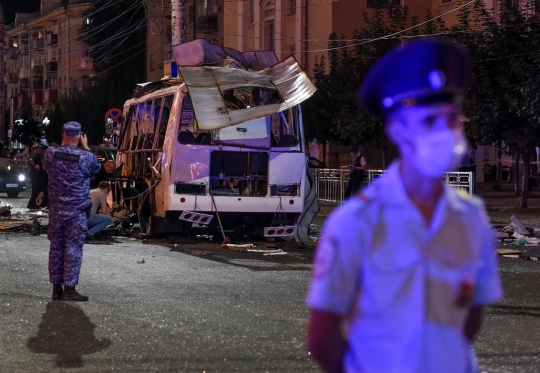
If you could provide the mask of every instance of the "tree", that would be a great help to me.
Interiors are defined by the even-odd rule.
[[[538,47],[540,40],[540,29],[535,18],[535,1],[500,0],[498,4],[498,17],[496,21],[485,7],[482,1],[478,0],[470,8],[464,7],[460,12],[458,25],[452,29],[455,38],[467,47],[473,59],[473,70],[464,97],[463,110],[466,116],[472,121],[467,133],[481,143],[496,144],[500,153],[507,147],[514,153],[519,152],[524,164],[521,207],[527,207],[528,182],[530,171],[530,155],[535,145],[540,143],[539,123],[540,119],[540,77],[535,72],[540,61]],[[501,168],[499,163],[498,178],[500,183]]]
[[[420,27],[404,31],[410,25],[419,24],[416,17],[409,17],[406,6],[401,13],[389,9],[387,15],[382,7],[376,7],[371,14],[364,14],[365,27],[354,33],[354,49],[345,48],[345,41],[334,34],[330,36],[328,66],[321,69],[321,63],[316,68],[318,91],[306,105],[306,117],[322,119],[330,129],[324,136],[345,144],[365,143],[381,147],[383,151],[388,144],[381,119],[364,115],[355,107],[356,93],[363,79],[375,62],[391,49],[408,39],[437,34],[446,34],[463,44],[468,50],[472,59],[472,72],[464,91],[462,109],[468,120],[464,129],[471,144],[493,144],[497,147],[499,155],[498,175],[496,185],[500,185],[501,176],[500,157],[504,152],[523,159],[524,164],[521,206],[526,208],[530,160],[535,146],[540,144],[540,74],[536,73],[540,60],[540,25],[536,11],[538,6],[535,0],[499,0],[497,13],[485,8],[483,0],[478,0],[459,9],[456,24],[448,30],[440,18],[428,22]],[[306,124],[308,133],[318,133],[319,129],[308,128],[320,124],[315,120]],[[433,19],[433,15],[428,11],[427,20]],[[461,0],[458,5],[465,5],[467,0]]]
[[[314,72],[316,84],[318,90],[314,96],[304,104],[305,118],[310,120],[305,121],[306,134],[320,142],[333,141],[346,145],[352,145],[369,144],[380,148],[383,153],[383,160],[386,164],[386,153],[389,143],[385,135],[382,119],[363,114],[358,110],[357,101],[357,93],[362,81],[373,64],[381,57],[393,48],[401,43],[401,39],[397,37],[383,38],[385,36],[405,29],[418,19],[409,19],[408,7],[404,7],[399,13],[393,9],[384,8],[380,4],[373,9],[371,14],[365,13],[363,17],[366,27],[353,33],[353,37],[355,41],[353,46],[348,45],[344,35],[338,36],[334,33],[329,36],[328,62],[323,56],[315,66]]]
[[[70,91],[70,96],[64,95],[56,102],[54,107],[47,115],[51,122],[47,128],[46,134],[49,143],[55,142],[60,144],[63,124],[69,121],[75,121],[81,123],[82,131],[87,134],[90,144],[96,144],[101,143],[105,130],[104,117],[107,110],[119,104],[107,93],[109,85],[104,79],[97,79],[89,82],[80,89]]]

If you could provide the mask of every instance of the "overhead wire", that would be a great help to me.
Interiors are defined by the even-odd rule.
[[[114,39],[114,40],[119,39],[123,37],[122,41],[117,42],[116,45],[109,50],[104,53],[103,55],[96,58],[94,58],[94,61],[105,57],[113,52],[117,49],[122,46],[123,42],[125,42],[133,33],[146,26],[146,19],[142,19],[136,24],[134,25],[138,27],[133,28],[130,32],[123,32],[121,35]],[[92,50],[92,53],[94,53],[104,48],[104,47],[110,43],[110,41],[105,44],[101,45],[100,47],[95,50]],[[123,36],[127,34],[127,36]],[[92,48],[94,47],[93,45]]]
[[[380,40],[389,38],[393,36],[398,35],[433,21],[467,6],[476,1],[477,0],[470,0],[470,1],[462,5],[444,13],[420,23],[399,31],[392,33],[388,35],[379,37],[348,45],[335,47],[331,48],[326,48],[317,50],[313,50],[295,51],[295,53],[306,53],[321,52],[325,52],[344,49]],[[289,53],[289,51],[274,51],[277,53]]]
[[[76,24],[82,20],[84,20],[97,13],[107,8],[108,7],[112,6],[119,2],[124,0],[117,0],[116,2],[106,7],[105,6],[84,17],[82,17],[72,21],[73,23],[64,28],[62,28],[58,29],[58,33],[61,31],[63,31],[75,26],[75,24]],[[58,43],[56,46],[60,45],[61,44],[66,44],[66,45],[71,41],[79,38],[80,36],[79,34],[78,36],[64,41],[62,43]],[[44,49],[42,48],[31,48],[30,47],[29,52],[36,51],[41,51]],[[112,1],[114,0],[110,0],[108,4]]]
[[[146,18],[142,19],[134,25],[130,25],[132,20],[135,12],[130,19],[129,24],[127,25],[113,36],[90,47],[98,47],[97,50],[99,50],[113,41],[114,41],[123,37],[125,38],[112,49],[115,50],[119,46],[128,38],[124,37],[127,33],[129,35],[145,26]],[[57,58],[61,56],[68,58],[68,56],[88,51],[89,47],[85,45],[81,48],[68,53],[60,54]],[[68,71],[73,71],[77,69],[68,66],[68,68],[62,70],[56,73],[56,75],[64,73]],[[133,8],[133,3],[132,6],[127,9],[122,13],[118,16],[113,19],[114,20],[127,13]],[[104,26],[100,27],[97,31],[99,32],[111,23],[111,20]],[[111,51],[107,51],[103,56],[99,56],[98,59],[107,55]],[[66,43],[70,40],[78,39],[76,37],[63,42]],[[123,0],[119,0],[115,3],[110,5],[111,6]],[[43,58],[44,56],[40,54],[37,56]],[[42,53],[45,49],[39,49]],[[143,4],[139,4],[139,8],[140,6]],[[100,63],[100,60],[96,61]],[[35,50],[29,50],[32,51],[37,51]],[[28,55],[31,57],[31,54]]]
[[[224,4],[224,8],[227,9],[243,18],[248,20],[251,22],[251,19],[248,18],[230,8],[225,5]],[[292,40],[299,41],[301,40],[299,40],[284,34],[278,32],[274,30],[275,33],[279,35],[281,35]],[[312,45],[320,48],[321,46],[308,42],[309,45]],[[263,26],[261,24],[256,22],[252,22],[253,23],[261,27]],[[282,52],[285,53],[289,53],[287,52]],[[278,51],[281,52],[283,51]]]
[[[81,34],[73,38],[64,41],[63,43],[66,44],[73,40],[77,40],[81,42],[89,39],[105,29],[112,23],[128,12],[135,8],[136,2],[135,2],[120,14],[105,23],[98,28],[96,29],[90,29],[89,31],[81,33]],[[138,8],[142,7],[142,3],[137,7]],[[89,35],[85,37],[81,37],[86,34],[86,35]]]
[[[65,40],[56,44],[55,47],[56,48],[68,46],[71,41],[75,40],[81,42],[83,42],[94,36],[106,28],[113,22],[125,14],[132,10],[134,4],[119,15],[109,21],[105,24],[94,30],[89,30],[88,32],[80,34],[70,39]],[[28,50],[30,52],[34,52],[38,51],[43,52],[46,48],[36,48]],[[117,35],[116,35],[100,43],[106,43],[117,38]],[[84,50],[84,47],[83,49],[75,51],[68,54],[74,54]],[[81,37],[81,35],[85,35],[86,33],[87,37]],[[73,27],[76,25],[72,25],[69,27]]]

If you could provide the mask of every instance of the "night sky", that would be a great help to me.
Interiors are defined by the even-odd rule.
[[[1,4],[4,11],[4,20],[5,24],[9,24],[13,22],[15,18],[15,12],[34,12],[39,10],[40,6],[41,0],[0,0],[0,4]]]

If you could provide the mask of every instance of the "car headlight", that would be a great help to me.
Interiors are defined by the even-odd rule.
[[[25,176],[21,174],[20,174],[18,178],[18,180],[22,182],[25,181]]]

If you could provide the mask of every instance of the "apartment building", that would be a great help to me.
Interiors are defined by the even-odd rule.
[[[91,4],[86,0],[42,0],[40,10],[34,13],[17,13],[14,23],[6,27],[5,37],[6,55],[6,89],[7,109],[13,108],[15,111],[30,103],[35,111],[44,113],[47,107],[55,102],[57,98],[79,84],[88,76],[92,74],[92,60],[86,56],[85,45],[81,38],[79,31],[85,21],[83,14]]]
[[[246,0],[242,1],[224,3],[224,23],[225,31],[224,36],[225,46],[245,51],[274,49],[278,54],[278,58],[283,59],[290,55],[294,55],[304,69],[311,75],[316,56],[327,55],[324,50],[328,47],[328,37],[333,32],[351,38],[355,29],[365,27],[363,17],[364,12],[371,13],[376,0]],[[383,0],[389,11],[400,14],[406,4],[409,8],[409,15],[418,16],[421,20],[425,19],[428,9],[433,10],[435,2],[444,0]]]
[[[147,37],[146,60],[146,81],[157,81],[168,75],[168,68],[174,59],[172,51],[171,14],[171,0],[147,0]],[[198,39],[204,39],[213,44],[224,46],[224,40],[223,5],[229,2],[222,0],[185,0],[184,16],[185,22],[185,35],[186,41]]]

